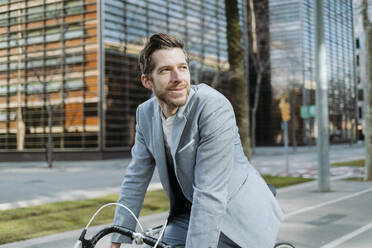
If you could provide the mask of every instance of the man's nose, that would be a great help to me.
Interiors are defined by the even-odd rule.
[[[182,78],[181,72],[177,69],[176,69],[172,71],[171,76],[171,80],[175,82],[180,81]]]

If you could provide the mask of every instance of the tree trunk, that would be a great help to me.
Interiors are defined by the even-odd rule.
[[[53,112],[50,105],[49,107],[48,105],[48,134],[47,151],[47,160],[48,168],[52,168],[53,166],[53,151],[52,134],[52,126]]]
[[[22,46],[20,43],[23,37],[22,38],[21,15],[21,11],[20,8],[17,12],[18,16],[17,34],[18,42],[17,41],[18,49],[18,54],[19,52],[17,63],[18,80],[17,87],[17,114],[16,125],[17,131],[16,135],[17,143],[17,150],[20,151],[24,150],[25,134],[25,122],[23,121],[22,110],[22,105],[21,100],[22,102],[21,90],[22,86],[21,84],[22,76],[22,72],[21,63],[22,59],[21,55],[23,54],[22,49],[23,51]]]
[[[365,108],[366,106],[365,113],[365,147],[366,151],[365,170],[365,181],[372,181],[372,153],[371,155],[372,147],[372,24],[368,17],[368,0],[363,0],[362,4],[363,26],[365,34],[365,57],[366,55],[365,62],[366,79],[365,82]]]
[[[239,17],[238,4],[237,0],[225,0],[225,9],[227,28],[228,61],[230,66],[229,87],[229,97],[234,109],[244,152],[250,161],[250,147],[249,124],[247,93],[247,86],[244,69],[244,60],[241,39],[242,36],[239,21]]]
[[[254,99],[254,104],[252,110],[252,125],[251,129],[252,145],[252,153],[255,154],[256,142],[256,116],[258,108],[259,101],[260,95],[260,91],[262,79],[262,75],[264,72],[264,70],[259,69],[257,72],[257,76],[256,83]]]

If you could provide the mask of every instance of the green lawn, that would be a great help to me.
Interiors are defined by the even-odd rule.
[[[6,210],[0,211],[0,244],[23,240],[47,235],[81,228],[84,228],[93,214],[103,205],[110,202],[115,202],[117,199],[117,195],[110,195],[105,197],[88,200],[61,202],[30,207]],[[167,197],[161,190],[148,192],[142,210],[141,215],[145,215],[167,211],[169,207]],[[109,206],[99,213],[92,224],[94,225],[108,223],[112,222],[115,206]]]
[[[275,186],[276,188],[280,188],[289,186],[302,183],[308,182],[314,180],[300,177],[283,177],[264,175],[263,177],[268,184],[271,184]]]
[[[0,211],[0,244],[18,241],[47,235],[82,228],[84,228],[87,223],[96,210],[106,203],[117,201],[117,195],[109,195],[109,196],[88,200],[61,202],[30,207],[6,210]],[[167,197],[162,190],[148,192],[146,196],[141,214],[141,216],[168,211],[169,206]],[[271,184],[278,188],[309,181],[309,179],[288,177],[282,177],[264,176],[267,183]],[[101,211],[92,224],[94,225],[108,223],[112,222],[115,206],[110,206]]]
[[[348,177],[350,178],[346,178],[342,180],[349,181],[356,181],[363,182],[364,180],[364,178],[358,177]]]
[[[332,163],[331,166],[351,166],[360,167],[364,167],[365,163],[365,159],[360,159],[362,160],[354,160],[342,162]]]

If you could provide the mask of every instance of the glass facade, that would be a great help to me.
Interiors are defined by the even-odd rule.
[[[358,129],[359,139],[364,139],[364,132],[363,132],[365,125],[365,104],[364,99],[366,94],[365,89],[366,76],[365,59],[365,38],[363,25],[363,21],[361,13],[361,0],[354,0],[353,10],[354,12],[354,34],[355,38],[354,42],[355,50],[355,61],[356,69],[355,76],[357,87],[358,109],[357,113],[358,117]],[[369,19],[372,20],[372,0],[368,0],[368,11]]]
[[[48,108],[53,110],[53,120],[51,131],[53,135],[53,145],[56,149],[97,147],[98,122],[97,109],[98,96],[96,90],[98,85],[97,76],[97,7],[95,1],[84,0],[60,1],[30,0],[26,1],[8,0],[0,0],[0,150],[7,150],[30,151],[44,149],[49,131],[48,120]]]
[[[134,141],[135,121],[135,110],[139,104],[150,97],[151,93],[141,86],[137,61],[139,52],[148,37],[157,32],[164,32],[176,35],[184,40],[191,56],[190,67],[192,78],[192,83],[207,82],[218,88],[222,87],[223,76],[228,67],[224,0],[144,0],[140,1],[128,0],[71,0],[67,1],[59,0],[52,1],[42,0],[0,0],[0,151],[44,151],[49,131],[48,118],[52,112],[52,128],[53,146],[55,151],[78,151],[82,150],[101,151],[129,150]]]
[[[44,151],[49,131],[53,137],[53,145],[56,151],[128,151],[134,142],[135,122],[135,111],[138,105],[150,97],[152,93],[142,87],[137,63],[138,55],[148,37],[157,32],[169,33],[183,38],[190,54],[191,83],[205,82],[220,90],[224,91],[228,68],[225,13],[223,0],[57,0],[0,0],[0,151]],[[254,5],[261,3],[270,14],[262,21],[270,25],[263,30],[271,42],[261,46],[260,53],[270,58],[270,65],[264,75],[262,93],[257,115],[257,144],[273,145],[282,143],[280,124],[279,100],[284,96],[288,98],[292,107],[292,117],[290,123],[291,136],[296,138],[298,144],[311,142],[316,136],[316,129],[313,118],[300,119],[300,106],[315,104],[314,18],[313,0],[272,0],[262,1],[254,0]],[[330,121],[330,134],[343,142],[351,137],[355,121],[356,94],[354,80],[351,2],[347,0],[339,1],[324,0],[328,66]],[[250,13],[246,1],[239,1],[242,28],[245,13]],[[49,130],[48,119],[53,112],[52,126]],[[250,72],[249,77],[253,82],[256,75]]]
[[[284,1],[270,0],[270,13],[271,55],[273,98],[278,100],[283,97],[287,97],[291,105],[292,117],[289,123],[290,129],[296,130],[291,133],[291,140],[307,144],[312,143],[316,137],[316,123],[314,118],[301,118],[301,106],[310,106],[315,104],[316,75],[315,64],[315,38],[314,1],[306,0],[290,0]],[[351,0],[335,1],[323,0],[324,30],[327,58],[327,73],[329,89],[329,130],[331,142],[343,142],[356,139],[356,85],[354,79],[353,14]]]
[[[119,148],[129,148],[134,142],[135,111],[137,106],[150,97],[150,92],[141,86],[137,58],[140,50],[144,45],[146,38],[157,32],[163,32],[175,35],[183,39],[190,54],[190,66],[192,83],[205,82],[211,84],[227,67],[227,53],[226,30],[224,7],[224,1],[220,0],[186,0],[181,1],[171,0],[124,1],[118,0],[104,1],[104,31],[103,35],[105,64],[105,108],[104,112],[105,134],[105,145],[106,149]]]

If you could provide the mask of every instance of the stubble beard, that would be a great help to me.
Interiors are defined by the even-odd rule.
[[[163,92],[155,96],[161,101],[165,103],[168,107],[175,108],[181,107],[185,105],[187,101],[190,92],[190,88],[188,87],[186,87],[186,95],[184,99],[185,100],[179,101],[178,100],[174,101],[171,99],[172,98],[167,96],[167,92]]]

